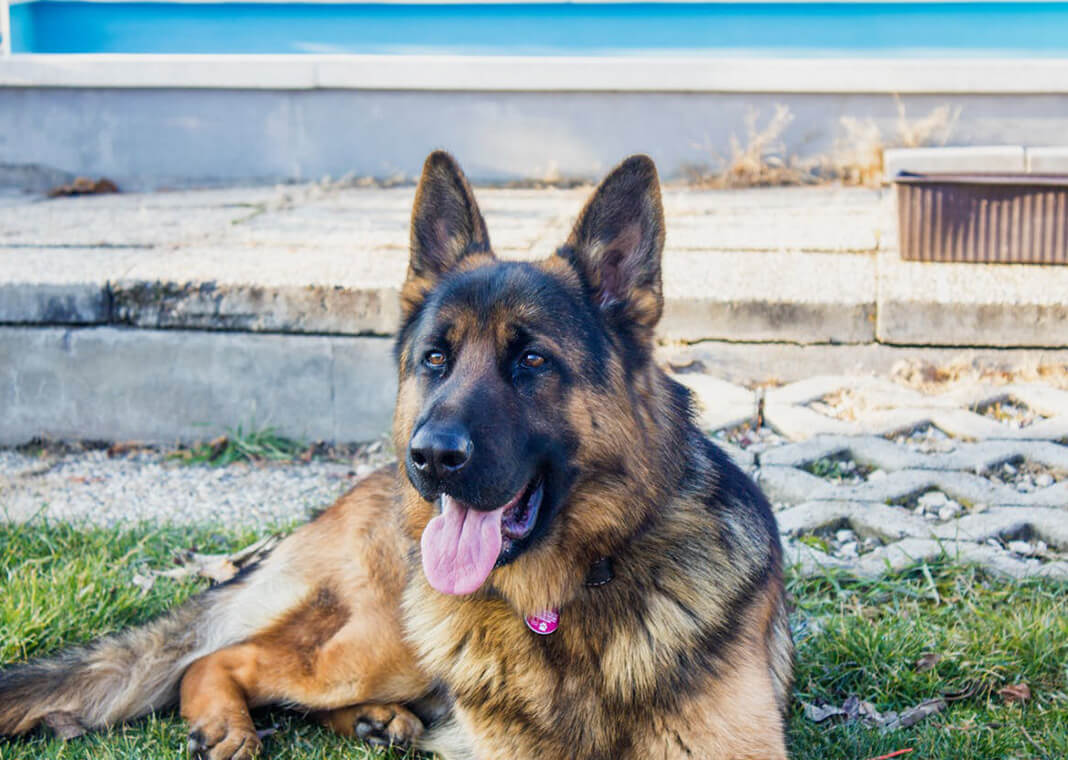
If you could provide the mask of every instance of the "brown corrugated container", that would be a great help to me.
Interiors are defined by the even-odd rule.
[[[1068,264],[1068,175],[996,174],[920,174],[900,173],[894,180],[897,187],[899,246],[901,257],[905,260],[985,263]]]

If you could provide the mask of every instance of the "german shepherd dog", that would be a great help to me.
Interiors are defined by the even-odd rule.
[[[439,753],[448,760],[785,759],[784,716],[791,688],[792,657],[776,524],[762,492],[695,426],[691,395],[653,362],[654,330],[663,309],[661,278],[664,220],[656,168],[647,156],[630,157],[610,173],[586,204],[566,242],[548,259],[535,263],[497,260],[470,185],[450,155],[436,151],[425,163],[412,214],[410,264],[401,293],[402,321],[395,347],[399,386],[392,432],[400,463],[371,475],[250,570],[145,626],[0,672],[0,734],[19,735],[43,723],[67,733],[107,726],[180,702],[195,758],[248,760],[261,750],[249,708],[279,703],[305,709],[342,734]]]

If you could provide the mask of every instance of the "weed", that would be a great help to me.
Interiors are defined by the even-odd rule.
[[[171,457],[187,464],[210,464],[214,466],[224,466],[240,461],[259,463],[270,461],[290,461],[309,450],[308,445],[281,435],[272,427],[245,430],[240,424],[236,429],[228,429],[228,433],[207,442],[200,442],[174,452]]]
[[[849,185],[876,186],[885,181],[883,153],[889,148],[946,145],[955,128],[962,110],[946,105],[937,106],[924,116],[910,119],[903,100],[895,95],[897,118],[888,132],[872,117],[842,116],[839,121],[840,131],[830,152],[801,157],[788,152],[784,136],[795,118],[787,105],[779,104],[763,126],[759,125],[760,113],[752,108],[746,116],[746,136],[744,142],[735,135],[730,136],[729,155],[726,159],[710,149],[715,169],[693,165],[688,167],[686,173],[692,184],[708,187],[726,188],[809,184],[834,181]]]

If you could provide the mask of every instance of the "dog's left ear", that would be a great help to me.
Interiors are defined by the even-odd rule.
[[[557,253],[569,260],[583,278],[591,298],[610,321],[618,326],[645,328],[649,333],[659,320],[663,309],[661,274],[661,258],[665,235],[663,210],[658,178],[654,162],[648,156],[636,155],[627,159],[607,176],[584,207],[566,244]]]
[[[434,151],[426,159],[415,197],[411,219],[409,268],[402,294],[402,310],[407,314],[413,310],[440,278],[471,254],[492,254],[487,227],[470,186],[459,165],[452,156],[443,151]]]

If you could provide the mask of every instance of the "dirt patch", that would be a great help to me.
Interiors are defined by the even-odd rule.
[[[965,383],[971,384],[984,383],[995,385],[1006,385],[1014,383],[1041,383],[1064,390],[1068,390],[1068,363],[1041,363],[1025,366],[1012,366],[1001,363],[964,358],[942,365],[919,360],[904,360],[894,365],[891,370],[891,376],[894,381],[925,393],[941,393],[958,384]]]

